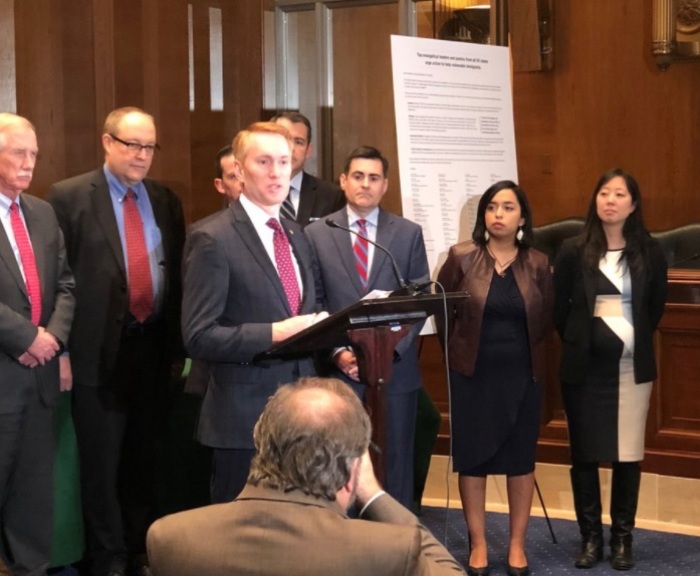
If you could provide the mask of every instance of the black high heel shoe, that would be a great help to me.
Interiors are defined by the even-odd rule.
[[[528,565],[520,567],[515,567],[509,564],[507,564],[506,572],[508,576],[527,576],[531,573]]]
[[[490,572],[490,566],[478,567],[474,567],[470,565],[467,568],[467,576],[489,576]]]

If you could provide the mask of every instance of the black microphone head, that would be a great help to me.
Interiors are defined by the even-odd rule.
[[[331,218],[327,218],[325,221],[326,225],[333,228],[338,228],[338,224],[333,220]]]

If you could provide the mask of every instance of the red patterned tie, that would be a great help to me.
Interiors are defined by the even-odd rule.
[[[356,267],[363,289],[366,289],[368,278],[368,253],[369,245],[367,239],[366,219],[360,219],[356,221],[356,223],[359,229],[359,235],[356,236],[353,248],[354,250]]]
[[[136,320],[142,323],[152,314],[154,305],[153,298],[153,285],[142,220],[138,208],[133,190],[128,189],[123,201],[123,210],[124,230],[126,243],[129,291],[129,310]]]
[[[33,251],[26,229],[19,213],[19,208],[17,203],[13,202],[10,207],[11,217],[11,224],[16,243],[17,244],[24,273],[26,287],[30,302],[31,310],[31,319],[33,324],[38,326],[40,321],[42,308],[41,303],[41,288]]]
[[[299,286],[291,255],[291,248],[287,237],[281,225],[278,220],[274,218],[270,218],[265,225],[274,230],[273,240],[274,252],[277,270],[288,300],[293,316],[299,313],[301,305],[301,295]]]

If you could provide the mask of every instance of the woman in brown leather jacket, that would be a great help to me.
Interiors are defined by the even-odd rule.
[[[524,192],[512,181],[501,181],[490,187],[480,199],[472,240],[452,247],[438,277],[446,292],[467,291],[471,297],[455,307],[446,328],[448,338],[447,353],[451,379],[450,394],[452,453],[455,471],[459,472],[459,488],[470,539],[469,576],[483,576],[489,573],[487,545],[485,535],[485,509],[486,475],[506,474],[510,515],[510,536],[507,573],[511,576],[523,576],[529,573],[525,551],[525,539],[534,488],[535,453],[538,434],[543,368],[538,359],[537,348],[550,330],[553,302],[552,283],[547,256],[529,247],[532,237],[531,211]],[[440,331],[445,334],[445,325],[438,320]]]

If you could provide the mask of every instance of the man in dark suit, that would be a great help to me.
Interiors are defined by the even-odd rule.
[[[209,362],[212,375],[202,406],[197,436],[202,443],[213,448],[212,502],[232,501],[244,486],[253,452],[253,427],[267,400],[279,385],[314,372],[311,360],[278,360],[255,363],[256,355],[309,326],[316,319],[317,303],[311,253],[307,240],[296,223],[279,218],[279,208],[287,193],[291,168],[291,140],[286,128],[271,122],[254,123],[238,134],[233,142],[237,175],[243,186],[241,197],[226,209],[193,226],[187,241],[184,264],[183,332],[186,348],[192,359]]]
[[[368,451],[371,428],[368,416],[353,391],[337,379],[308,378],[279,389],[269,401],[255,427],[256,454],[245,490],[234,502],[192,510],[160,519],[149,530],[148,545],[155,572],[158,576],[225,576],[236,574],[267,576],[282,574],[293,576],[359,576],[441,576],[465,574],[460,565],[415,517],[381,489],[374,475]],[[363,508],[359,520],[349,520],[344,512],[354,500]]]
[[[241,193],[241,184],[236,175],[235,170],[235,158],[232,145],[227,145],[219,150],[216,157],[216,176],[214,180],[215,189],[221,194],[225,196],[227,203],[238,199]]]
[[[106,164],[97,170],[55,184],[47,194],[65,235],[69,262],[75,274],[77,308],[69,346],[74,385],[74,415],[81,465],[81,487],[89,561],[93,576],[120,576],[127,572],[130,562],[132,574],[149,574],[145,553],[145,532],[154,515],[153,463],[155,430],[173,359],[183,353],[180,335],[181,261],[184,238],[184,222],[180,200],[171,190],[146,177],[158,145],[153,117],[139,109],[130,107],[114,110],[106,119],[102,141]]]
[[[53,499],[53,409],[59,398],[59,355],[68,338],[75,305],[73,276],[68,266],[63,238],[53,211],[45,201],[23,193],[30,186],[38,152],[35,130],[29,120],[13,114],[0,113],[0,275],[0,566],[5,564],[15,576],[44,574],[51,555]]]
[[[342,208],[345,203],[345,198],[342,192],[336,185],[319,179],[314,176],[303,171],[304,165],[312,150],[311,138],[312,132],[310,121],[302,114],[298,112],[283,112],[274,117],[273,121],[285,127],[291,133],[293,142],[292,157],[292,171],[288,195],[283,204],[280,212],[283,217],[293,220],[305,227],[310,223]]]
[[[394,256],[403,279],[411,284],[429,281],[429,270],[421,227],[410,221],[382,210],[378,205],[388,189],[388,162],[376,148],[362,146],[348,156],[340,181],[348,206],[329,216],[341,226],[352,229],[383,246]],[[357,237],[343,230],[328,227],[323,220],[308,226],[305,231],[314,249],[320,269],[324,295],[323,302],[326,309],[332,314],[356,302],[374,290],[390,291],[401,288],[388,256],[370,244],[357,243]],[[411,509],[413,498],[413,452],[418,392],[422,385],[419,367],[416,340],[422,326],[420,322],[396,346],[392,380],[387,387],[387,491],[406,507]],[[334,361],[339,370],[353,381],[358,381],[358,370],[354,352],[350,349],[336,351]],[[363,397],[365,385],[355,387]]]
[[[216,190],[225,197],[225,207],[240,197],[242,187],[240,181],[236,175],[236,161],[232,145],[228,144],[218,151],[215,162],[215,171],[216,175],[213,182]],[[210,378],[210,370],[207,362],[195,361],[191,363],[184,387],[185,393],[203,396]],[[196,223],[195,226],[201,225],[209,219],[205,218]]]

